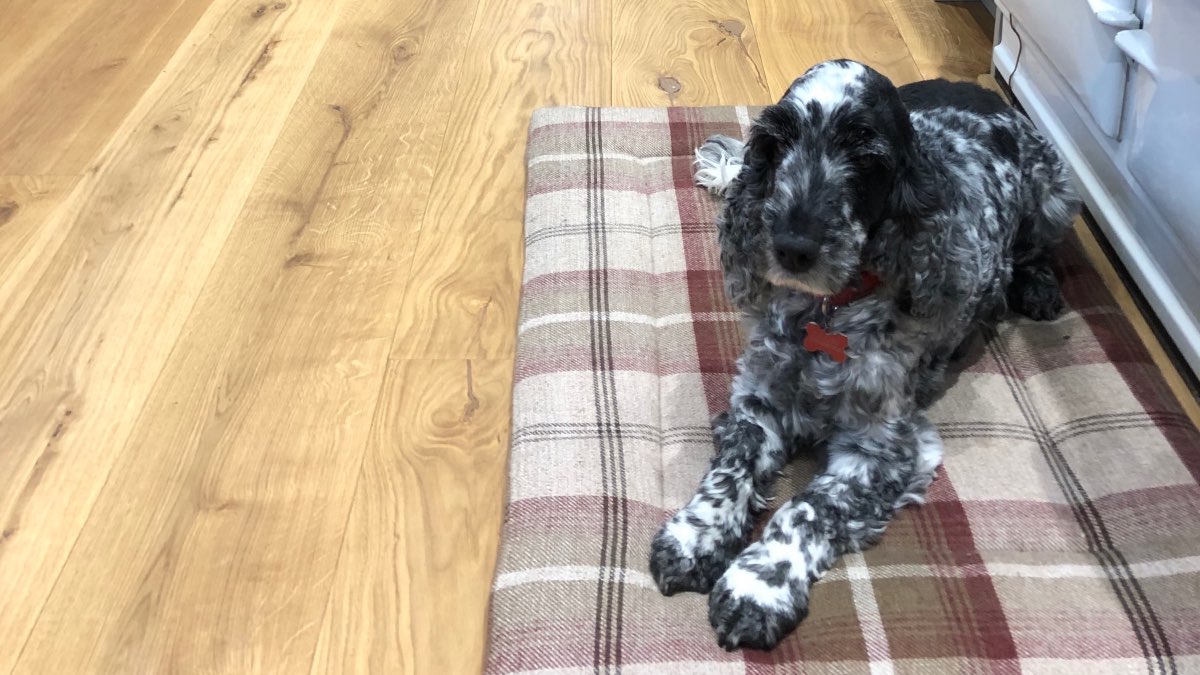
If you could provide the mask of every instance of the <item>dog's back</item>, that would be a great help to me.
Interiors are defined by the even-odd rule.
[[[988,306],[1001,310],[1004,306],[1036,319],[1050,319],[1061,311],[1061,301],[1052,269],[1051,254],[1080,205],[1070,185],[1070,172],[1054,148],[1045,140],[1028,119],[1007,104],[998,94],[973,83],[938,80],[920,81],[897,88],[898,92],[913,121],[914,130],[925,153],[942,169],[956,175],[958,179],[942,184],[949,202],[969,205],[952,219],[959,225],[972,223],[971,211],[989,210],[994,213],[1004,260],[1001,269],[1012,274],[1001,279],[1003,303],[984,303],[978,316],[984,320],[996,318]]]
[[[942,79],[935,79],[906,84],[897,89],[905,106],[910,112],[933,109],[954,109],[981,115],[994,115],[1011,111],[1011,107],[996,93],[974,84],[966,82],[952,82]]]

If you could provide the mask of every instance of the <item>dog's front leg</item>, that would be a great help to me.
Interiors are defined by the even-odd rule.
[[[779,509],[765,528],[762,539],[744,550],[716,584],[710,597],[710,621],[715,628],[719,644],[729,650],[739,647],[770,649],[791,632],[807,614],[810,587],[845,553],[862,550],[875,542],[883,533],[897,507],[921,499],[941,459],[941,443],[934,429],[921,414],[912,419],[872,424],[835,433],[829,441],[829,461],[821,473],[817,475],[804,492]]]
[[[735,398],[733,408],[719,419],[714,428],[718,451],[692,500],[660,529],[651,546],[650,570],[661,591],[666,595],[687,591],[706,593],[747,543],[754,525],[754,515],[765,505],[766,495],[779,470],[787,460],[778,412],[757,398]]]

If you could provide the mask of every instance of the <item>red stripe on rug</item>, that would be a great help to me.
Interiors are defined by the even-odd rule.
[[[734,311],[725,295],[717,245],[712,233],[690,226],[713,223],[719,207],[715,199],[694,185],[692,166],[695,148],[704,140],[698,132],[699,123],[689,117],[695,112],[680,108],[670,108],[668,112],[672,156],[671,167],[682,234],[689,302],[693,314],[721,311]],[[731,321],[698,321],[693,323],[698,368],[703,384],[709,415],[714,416],[727,409],[733,365],[743,344],[738,324]]]
[[[1020,672],[1020,666],[1017,648],[1001,601],[990,575],[971,575],[960,578],[948,577],[936,579],[944,609],[956,624],[947,628],[961,647],[960,654],[988,659],[998,672]],[[914,509],[907,509],[899,515],[903,519],[912,519],[912,527],[920,546],[928,552],[930,564],[936,566],[947,562],[959,568],[987,569],[977,547],[966,510],[944,468],[940,466],[934,483],[940,499]],[[884,620],[885,629],[890,624]]]

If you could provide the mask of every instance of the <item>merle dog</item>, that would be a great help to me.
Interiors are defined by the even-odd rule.
[[[843,553],[859,551],[877,542],[898,507],[921,500],[942,458],[942,442],[923,411],[940,391],[948,361],[976,329],[994,324],[1008,308],[1035,319],[1053,319],[1062,309],[1062,299],[1051,265],[1052,252],[1079,209],[1067,169],[1054,148],[998,96],[976,85],[935,80],[898,87],[861,63],[843,60],[820,63],[795,81],[779,103],[764,109],[744,144],[729,137],[712,137],[697,152],[697,181],[725,199],[717,224],[727,291],[752,326],[733,384],[729,410],[713,423],[718,452],[692,500],[665,524],[652,543],[650,569],[662,593],[709,592],[709,617],[722,647],[772,648],[807,615],[810,588]],[[755,543],[748,542],[776,475],[791,457],[812,450],[821,462],[818,474],[802,493],[781,506]]]

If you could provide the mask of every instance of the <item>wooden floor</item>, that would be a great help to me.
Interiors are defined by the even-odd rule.
[[[661,106],[769,102],[813,61],[842,55],[865,60],[900,82],[935,76],[977,79],[987,71],[989,38],[965,9],[922,0],[334,0],[5,0],[0,12],[0,673],[469,673],[479,669],[484,648],[485,610],[501,516],[520,270],[525,126],[533,107],[560,104]]]

